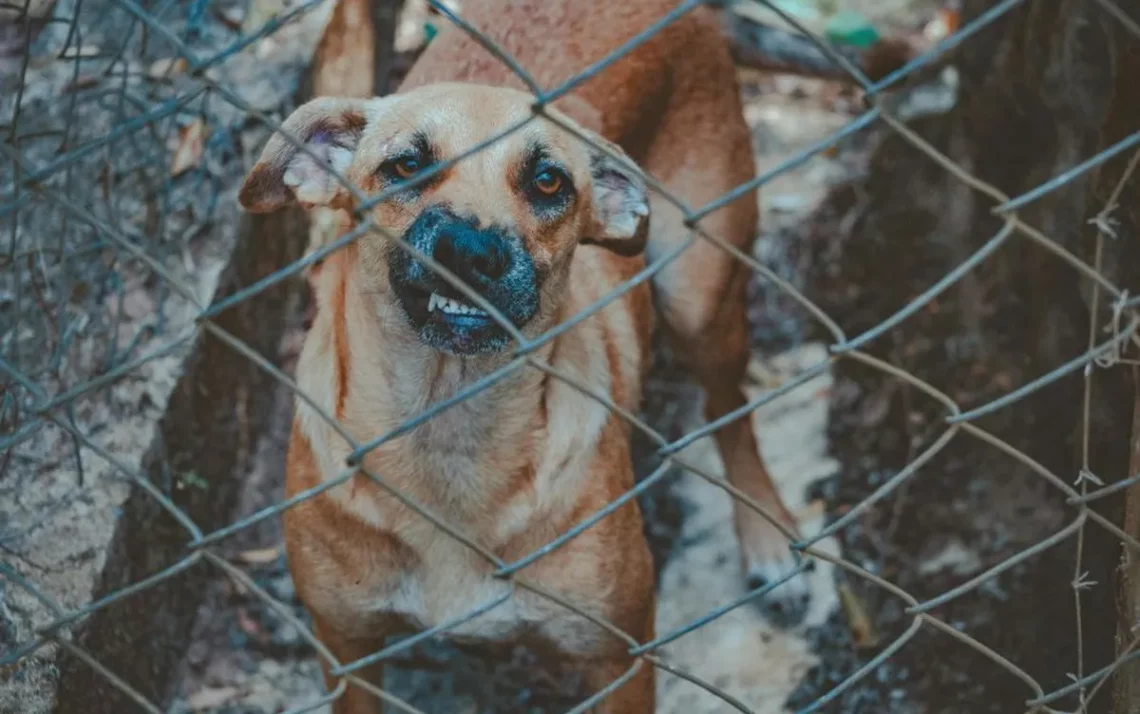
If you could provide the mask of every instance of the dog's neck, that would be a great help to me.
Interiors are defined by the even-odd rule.
[[[572,466],[575,451],[585,453],[606,419],[595,401],[533,366],[523,365],[477,392],[473,388],[513,360],[509,352],[465,358],[440,353],[422,344],[406,326],[394,301],[379,298],[359,277],[351,250],[329,257],[317,280],[318,311],[299,364],[299,385],[327,415],[337,419],[358,444],[395,435],[368,455],[364,465],[401,489],[455,513],[475,511],[519,491],[518,479],[530,480],[535,493],[549,492],[549,482]],[[554,339],[532,354],[534,358],[582,382],[604,393],[608,390],[608,374],[604,359],[565,340]],[[328,424],[322,414],[298,400],[298,416],[326,480],[341,474],[351,447]],[[408,431],[408,420],[420,422]],[[437,409],[428,420],[422,414]]]

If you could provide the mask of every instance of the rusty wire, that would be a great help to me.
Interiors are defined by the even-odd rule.
[[[1000,653],[933,615],[931,611],[1064,540],[1078,539],[1074,579],[1078,624],[1081,618],[1082,546],[1088,526],[1103,528],[1134,551],[1140,544],[1089,505],[1122,489],[1140,477],[1092,490],[1083,478],[1076,486],[977,424],[980,419],[1076,371],[1084,370],[1083,462],[1089,470],[1091,369],[1119,364],[1124,343],[1140,344],[1140,317],[1125,291],[1100,272],[1105,229],[1098,231],[1096,258],[1091,266],[1021,218],[1017,211],[1140,144],[1140,134],[1131,135],[1020,196],[1009,196],[958,165],[892,114],[881,94],[1029,0],[1004,0],[895,73],[874,83],[825,42],[805,31],[865,92],[867,111],[826,138],[704,206],[688,206],[648,175],[649,188],[680,210],[692,237],[587,309],[540,337],[528,339],[480,295],[443,267],[375,224],[368,210],[387,195],[364,196],[342,176],[335,177],[358,198],[357,227],[333,242],[215,303],[166,267],[183,241],[209,232],[219,201],[230,200],[222,184],[235,175],[215,163],[238,158],[224,131],[206,147],[206,160],[191,182],[171,183],[168,146],[186,118],[213,115],[220,103],[279,132],[274,112],[253,106],[218,68],[242,51],[320,5],[322,0],[303,3],[251,33],[227,36],[197,14],[173,23],[174,2],[144,7],[131,0],[111,0],[112,18],[126,23],[120,45],[85,55],[81,2],[75,2],[58,57],[74,59],[71,86],[98,89],[67,92],[62,124],[42,123],[24,105],[31,51],[26,52],[0,151],[8,166],[0,199],[0,231],[9,237],[5,268],[32,273],[29,285],[6,277],[5,297],[21,324],[6,326],[1,355],[0,447],[9,451],[51,423],[68,435],[77,465],[80,450],[90,450],[145,492],[186,531],[184,557],[158,572],[75,610],[65,611],[20,568],[0,562],[0,577],[36,598],[54,617],[32,640],[0,655],[0,664],[10,664],[53,642],[94,669],[146,711],[162,711],[79,645],[70,628],[93,614],[192,568],[210,567],[236,580],[295,627],[340,680],[333,690],[293,711],[311,711],[357,686],[404,712],[420,710],[353,674],[429,637],[447,632],[501,605],[519,590],[527,590],[595,623],[627,646],[633,662],[624,674],[571,711],[585,711],[648,665],[684,678],[743,713],[751,710],[717,686],[667,664],[656,652],[666,644],[779,587],[785,580],[766,584],[671,632],[644,643],[518,573],[658,483],[670,467],[686,469],[746,504],[784,530],[760,505],[723,479],[687,462],[680,454],[687,445],[779,398],[842,360],[852,360],[909,385],[943,407],[946,427],[938,438],[868,497],[817,535],[798,542],[784,529],[790,548],[805,556],[800,571],[813,559],[822,559],[902,600],[913,621],[900,636],[826,695],[797,713],[815,712],[853,686],[928,628],[965,644],[1024,684],[1027,711],[1047,711],[1061,697],[1078,694],[1082,708],[1120,666],[1136,658],[1135,642],[1114,663],[1088,674],[1080,651],[1074,683],[1050,692]],[[515,339],[513,360],[381,437],[359,444],[285,374],[216,320],[220,315],[369,233],[379,233],[423,262],[496,319]],[[990,202],[1003,226],[967,259],[894,314],[859,335],[849,336],[821,308],[758,260],[733,248],[701,224],[707,216],[874,123],[881,123]],[[616,411],[657,446],[663,465],[627,493],[545,546],[509,563],[363,467],[364,455],[505,378],[527,369],[540,370]],[[658,272],[698,241],[710,241],[777,286],[814,318],[832,337],[828,358],[727,416],[673,441],[542,358],[540,348]],[[180,350],[203,332],[214,336],[296,393],[344,439],[352,454],[340,476],[211,532],[205,532],[149,476],[118,459],[75,422],[74,402]],[[362,474],[483,559],[510,587],[504,594],[434,628],[353,662],[339,662],[304,623],[242,571],[212,550],[220,541]],[[1067,526],[949,591],[922,602],[877,574],[815,547],[918,475],[921,468],[953,441],[966,438],[996,448],[1063,493],[1074,512]],[[1084,353],[997,399],[965,409],[940,389],[861,349],[919,312],[1010,241],[1025,240],[1060,257],[1093,286],[1088,347]],[[509,54],[445,7],[431,4],[514,71],[535,96],[532,116],[413,179],[421,182],[525,126],[537,116],[556,122],[544,109],[704,2],[687,0],[607,57],[557,87],[543,90]],[[166,335],[163,311],[140,334],[121,336],[113,316],[98,306],[123,294],[122,279],[151,279],[157,291],[179,296],[197,315],[193,330]],[[182,79],[148,76],[125,58],[135,39],[162,45],[186,62]],[[83,379],[67,383],[63,361],[70,341],[79,330],[103,335],[106,353]],[[75,197],[77,181],[119,181],[98,208]],[[1098,342],[1100,306],[1111,300],[1116,318],[1111,336]],[[97,103],[104,113],[85,133],[77,114],[80,102]],[[1136,26],[1111,0],[1096,0],[1107,14],[1137,33]],[[1136,165],[1134,157],[1097,225],[1107,226],[1110,212]],[[31,34],[30,0],[2,7],[23,11],[25,39]],[[157,205],[140,223],[131,193]],[[66,257],[104,252],[114,254],[114,261],[70,261]],[[28,234],[52,235],[55,245],[29,244]],[[87,295],[65,289],[87,284]]]

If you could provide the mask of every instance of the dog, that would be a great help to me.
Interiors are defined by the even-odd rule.
[[[676,205],[646,188],[646,173],[692,208],[704,205],[755,177],[755,167],[730,49],[716,12],[698,7],[551,105],[519,129],[417,184],[416,178],[531,116],[536,99],[509,68],[462,28],[445,26],[420,56],[395,94],[375,98],[319,97],[297,108],[282,125],[306,150],[275,133],[242,184],[238,200],[250,212],[276,211],[296,201],[306,208],[353,210],[355,197],[324,169],[331,166],[367,195],[390,194],[368,210],[375,223],[405,246],[371,233],[328,256],[312,278],[318,308],[297,366],[299,398],[287,457],[286,496],[314,489],[343,472],[352,447],[321,413],[333,416],[357,444],[373,440],[507,365],[516,333],[535,341],[668,255],[665,267],[529,354],[545,370],[526,365],[366,454],[363,473],[290,507],[283,516],[289,568],[319,638],[342,664],[375,653],[394,632],[434,627],[502,597],[504,602],[447,632],[463,642],[535,642],[577,663],[591,692],[607,686],[634,665],[628,643],[591,621],[601,617],[642,643],[654,638],[654,573],[637,503],[632,499],[586,531],[518,572],[533,587],[512,587],[489,562],[408,506],[419,503],[503,562],[517,561],[561,535],[635,486],[627,421],[589,394],[601,394],[625,412],[637,412],[654,328],[662,331],[703,388],[709,421],[730,415],[747,403],[742,388],[750,353],[745,291],[751,270],[721,246],[694,236]],[[464,19],[551,89],[602,59],[675,8],[671,0],[488,0],[464,4]],[[729,482],[760,505],[780,526],[737,499],[734,515],[743,575],[751,586],[790,576],[798,565],[788,545],[797,528],[766,470],[746,414],[714,432]],[[703,217],[700,228],[748,255],[758,229],[757,197],[750,191]],[[650,714],[654,709],[654,668],[645,665],[595,706],[601,714]],[[375,714],[380,704],[371,694],[352,685],[332,706],[336,714]],[[796,576],[773,591],[773,598],[803,602],[807,585]],[[456,288],[417,253],[444,268],[482,299]],[[379,683],[379,664],[359,672]]]

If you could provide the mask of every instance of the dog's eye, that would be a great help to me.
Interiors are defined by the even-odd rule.
[[[395,174],[401,178],[408,179],[412,177],[421,170],[422,166],[420,160],[413,156],[408,156],[399,158],[395,160],[392,167]]]
[[[404,155],[395,157],[386,161],[379,167],[378,172],[389,180],[395,182],[400,182],[409,180],[423,172],[430,162],[421,154],[408,153]]]
[[[536,190],[541,194],[547,196],[554,196],[561,190],[564,184],[563,178],[560,172],[555,169],[548,168],[540,171],[534,177],[533,184]]]

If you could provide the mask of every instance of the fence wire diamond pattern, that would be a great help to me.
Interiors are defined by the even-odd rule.
[[[1103,528],[1133,551],[1140,543],[1089,505],[1132,484],[1135,478],[1104,487],[1091,474],[1074,484],[977,425],[977,421],[1068,375],[1123,364],[1127,344],[1140,344],[1137,300],[1020,215],[1018,210],[1140,145],[1140,131],[1020,196],[1009,196],[957,165],[894,115],[884,94],[1029,0],[1004,0],[899,70],[874,83],[842,55],[772,4],[757,0],[811,37],[863,89],[867,110],[834,134],[706,205],[687,206],[648,175],[649,187],[680,210],[693,237],[588,309],[540,337],[529,339],[460,280],[393,234],[384,236],[425,263],[493,316],[516,340],[510,363],[379,438],[359,444],[280,370],[217,321],[220,315],[301,272],[368,233],[382,232],[367,210],[388,196],[364,196],[341,176],[336,177],[358,200],[354,230],[211,305],[200,286],[177,276],[168,266],[185,258],[181,246],[207,232],[242,161],[233,136],[221,130],[202,140],[205,167],[190,184],[168,179],[179,171],[168,147],[194,141],[194,124],[178,126],[175,117],[211,116],[213,126],[234,126],[238,115],[280,131],[280,123],[227,76],[241,52],[266,37],[288,33],[295,20],[320,7],[322,0],[304,3],[235,38],[205,16],[207,2],[139,4],[133,0],[113,0],[113,20],[128,21],[120,46],[103,51],[102,92],[65,94],[62,122],[44,124],[28,108],[37,98],[32,83],[21,81],[18,96],[0,98],[8,122],[0,148],[6,166],[0,176],[0,226],[7,235],[3,289],[17,323],[4,325],[0,362],[3,379],[0,445],[6,464],[17,447],[51,425],[68,439],[61,450],[88,450],[145,493],[184,529],[188,545],[178,562],[75,610],[65,609],[38,587],[35,570],[0,561],[0,577],[39,600],[54,616],[34,637],[1,654],[0,665],[10,665],[52,644],[87,664],[150,713],[163,711],[75,642],[73,628],[94,612],[122,602],[191,568],[212,568],[240,583],[293,625],[339,678],[335,690],[290,712],[312,711],[359,686],[403,712],[420,710],[358,676],[360,669],[489,612],[509,599],[509,592],[451,621],[355,662],[338,662],[302,621],[214,549],[223,539],[362,474],[493,566],[496,577],[557,603],[624,641],[635,659],[629,671],[571,711],[585,712],[644,667],[656,667],[688,680],[742,713],[751,710],[719,687],[673,666],[658,653],[660,647],[783,584],[771,582],[679,629],[642,643],[524,576],[521,570],[660,482],[671,467],[688,470],[763,514],[763,508],[731,484],[682,458],[683,448],[795,389],[842,360],[854,360],[906,383],[946,408],[940,437],[866,499],[812,538],[788,543],[807,563],[821,558],[905,601],[912,625],[826,695],[797,712],[807,714],[825,707],[928,629],[958,640],[1009,673],[1011,685],[1025,688],[1025,710],[1052,712],[1051,705],[1079,691],[1083,702],[1095,696],[1115,670],[1138,655],[1137,641],[1111,666],[1079,675],[1065,687],[1049,691],[1009,659],[932,614],[936,609],[1066,539],[1083,538],[1086,528]],[[989,199],[1003,226],[972,255],[914,300],[862,334],[850,335],[814,303],[753,256],[739,252],[702,226],[702,219],[876,122],[884,124],[961,182]],[[507,563],[449,523],[388,485],[383,474],[365,471],[362,456],[517,371],[538,369],[613,408],[656,445],[664,463],[629,492],[538,551]],[[697,240],[716,244],[791,297],[832,336],[827,359],[716,422],[671,441],[588,386],[537,357],[540,348],[659,270]],[[221,528],[206,532],[172,498],[168,488],[114,456],[98,434],[84,428],[75,404],[120,380],[147,375],[147,366],[179,351],[203,332],[219,340],[295,391],[351,445],[352,453],[340,476]],[[1091,315],[1112,307],[1112,332],[1102,339],[1093,330],[1086,352],[991,402],[966,408],[938,388],[862,349],[919,312],[1009,241],[1025,241],[1066,261],[1092,288]],[[816,547],[907,483],[953,439],[972,439],[1018,460],[1068,499],[1072,517],[1061,530],[937,597],[921,600],[870,571]],[[704,2],[686,0],[603,60],[558,87],[543,90],[509,54],[480,38],[534,93],[533,116],[414,179],[422,182],[525,126],[549,106]],[[73,20],[47,26],[58,36],[59,58],[72,58],[70,87],[88,82],[81,0],[75,1]],[[120,322],[125,311],[123,281],[144,280],[160,295],[151,320],[125,335]],[[102,335],[103,353],[84,355],[82,364],[66,364],[67,347],[79,332]],[[1100,217],[1098,243],[1112,238],[1111,212],[1137,161],[1136,157]],[[191,329],[171,336],[165,327],[177,309],[195,314]],[[32,1],[0,4],[30,31]],[[1140,29],[1110,0],[1096,2],[1140,39]],[[145,64],[157,45],[176,54],[174,62]],[[432,2],[441,15],[470,33],[479,34],[445,6]],[[80,122],[80,101],[97,103],[97,110]],[[117,256],[114,267],[93,258],[104,250]],[[29,52],[18,67],[23,79],[33,69]],[[1078,598],[1084,585],[1078,562],[1073,585]],[[10,481],[0,486],[10,495],[27,485]]]

